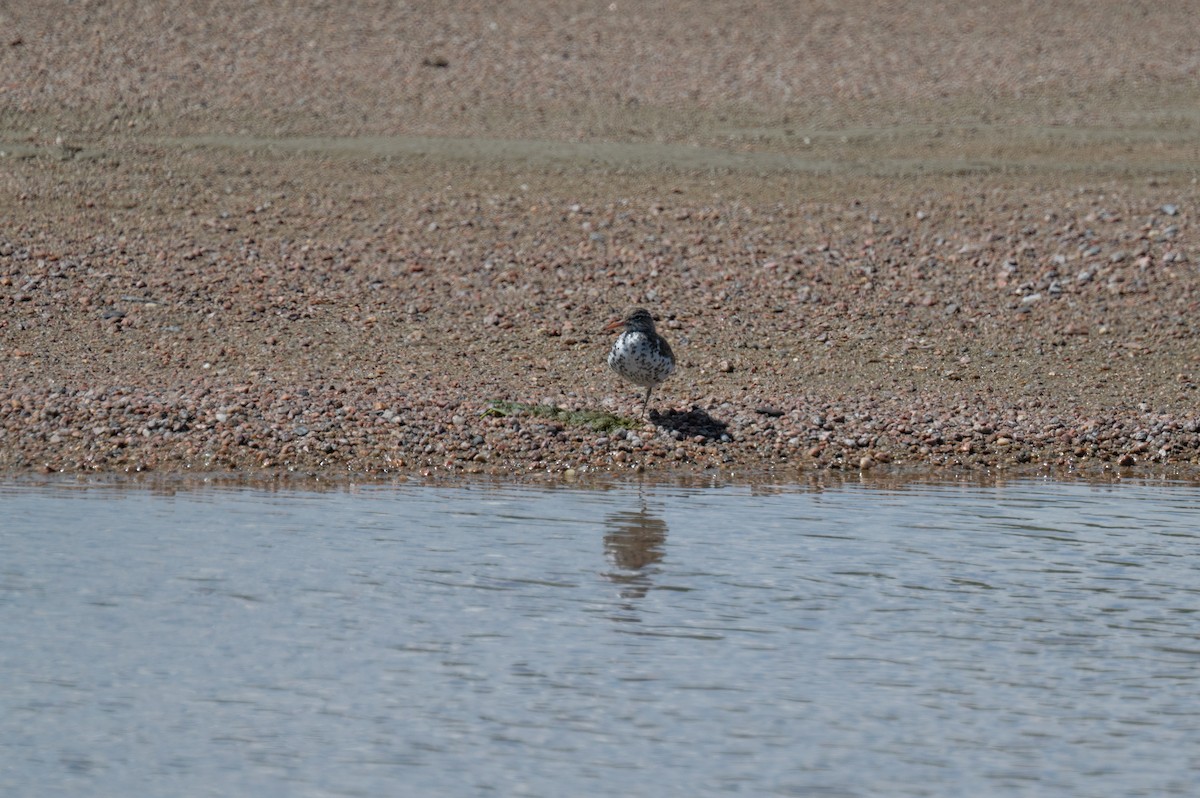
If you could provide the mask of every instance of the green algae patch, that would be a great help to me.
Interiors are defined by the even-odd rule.
[[[531,404],[500,400],[494,400],[480,415],[504,417],[522,414],[557,421],[570,426],[585,426],[597,432],[608,432],[619,429],[638,429],[641,425],[637,420],[603,411],[589,410],[569,410],[546,404]]]

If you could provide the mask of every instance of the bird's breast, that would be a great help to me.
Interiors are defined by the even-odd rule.
[[[673,358],[664,356],[651,338],[641,332],[627,332],[617,338],[608,356],[608,363],[611,369],[628,380],[644,387],[653,387],[665,380],[675,368]]]

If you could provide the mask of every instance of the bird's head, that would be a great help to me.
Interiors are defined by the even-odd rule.
[[[656,329],[653,317],[646,309],[638,308],[632,310],[623,317],[609,322],[603,329],[607,332],[616,330],[623,327],[626,332],[633,332],[654,333]]]

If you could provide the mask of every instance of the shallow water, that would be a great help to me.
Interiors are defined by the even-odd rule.
[[[1090,484],[1025,481],[999,486],[682,487],[629,484],[584,488],[376,486],[316,492],[206,487],[170,490],[64,483],[0,486],[0,632],[0,795],[231,795],[658,796],[727,794],[816,796],[1196,795],[1200,784],[1200,488],[1171,484]]]

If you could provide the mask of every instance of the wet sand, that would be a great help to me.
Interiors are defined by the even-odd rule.
[[[946,467],[1072,471],[1191,468],[1200,461],[1199,319],[1200,29],[1184,2],[1136,12],[1115,1],[1057,10],[1021,6],[982,21],[950,3],[900,5],[884,18],[871,4],[730,6],[543,3],[506,11],[358,3],[343,12],[117,3],[32,6],[0,12],[0,197],[0,470],[371,474],[656,472],[687,473]],[[654,394],[650,419],[638,421],[641,392],[607,371],[604,323],[634,304],[651,308],[679,358],[678,372]]]

